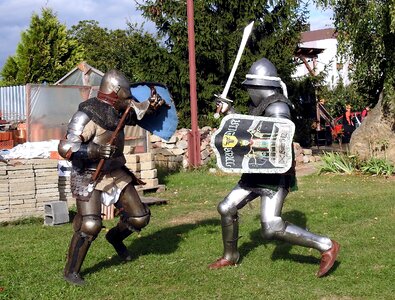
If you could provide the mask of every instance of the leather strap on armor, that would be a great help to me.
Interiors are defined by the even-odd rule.
[[[109,93],[111,94],[106,94],[100,91],[98,91],[97,98],[101,101],[106,103],[112,106],[118,101],[118,97],[116,93],[114,92]]]

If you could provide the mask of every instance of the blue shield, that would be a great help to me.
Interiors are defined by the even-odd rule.
[[[165,85],[158,83],[142,82],[138,83],[131,84],[131,92],[133,96],[137,101],[142,102],[147,100],[151,95],[151,86],[155,87],[157,94],[159,94],[162,99],[165,100],[168,106],[162,105],[158,110],[156,114],[144,116],[137,124],[141,127],[147,130],[165,140],[169,140],[177,129],[178,121],[177,113],[170,93],[168,89]]]

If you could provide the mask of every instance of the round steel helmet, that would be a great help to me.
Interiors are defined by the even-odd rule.
[[[131,98],[130,83],[126,76],[121,72],[117,70],[113,69],[105,73],[102,79],[100,84],[98,98],[107,98],[104,100],[113,100],[111,101],[123,100]]]
[[[246,76],[246,80],[242,84],[248,87],[256,88],[263,87],[281,87],[280,81],[278,80],[277,69],[267,58],[262,58],[252,64],[248,74]],[[270,77],[275,77],[271,80]]]

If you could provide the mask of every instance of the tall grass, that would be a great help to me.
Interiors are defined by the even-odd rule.
[[[216,206],[238,180],[237,176],[196,171],[171,174],[163,178],[168,189],[162,193],[149,195],[168,200],[168,204],[151,206],[152,216],[150,224],[139,235],[134,234],[125,242],[133,256],[133,261],[124,264],[116,257],[113,248],[106,242],[103,231],[93,243],[82,268],[82,274],[88,283],[83,287],[72,286],[62,279],[66,250],[72,234],[72,225],[68,224],[51,227],[34,222],[0,227],[0,299],[394,299],[393,271],[395,266],[393,251],[395,244],[393,235],[395,192],[394,178],[357,176],[315,175],[299,178],[299,190],[290,194],[285,204],[283,216],[286,220],[337,240],[342,246],[339,258],[333,270],[328,276],[319,279],[315,277],[319,262],[319,253],[314,250],[275,241],[263,241],[260,236],[259,207],[258,199],[240,211],[240,234],[239,247],[242,258],[237,266],[219,270],[208,270],[207,265],[222,255],[221,228]],[[114,225],[118,220],[104,221],[107,229]]]

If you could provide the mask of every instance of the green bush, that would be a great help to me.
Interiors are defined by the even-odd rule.
[[[372,158],[365,162],[364,163],[361,168],[361,171],[366,174],[381,175],[390,176],[395,173],[395,166],[393,165],[388,161],[384,159],[372,157]]]
[[[320,170],[320,174],[323,173],[340,173],[351,174],[356,172],[360,172],[364,174],[380,175],[385,176],[390,176],[395,173],[395,166],[385,159],[373,157],[368,160],[360,161],[357,156],[351,155],[352,156],[342,153],[326,152],[322,157],[323,165]]]
[[[322,158],[323,165],[320,170],[320,174],[325,172],[332,173],[340,173],[351,174],[356,171],[358,164],[358,160],[356,156],[352,156],[346,155],[342,153],[329,152],[325,152]]]

